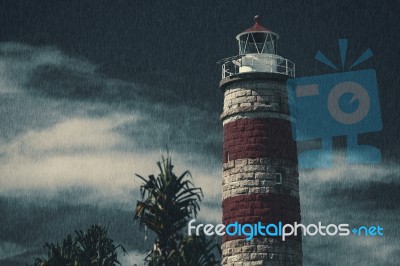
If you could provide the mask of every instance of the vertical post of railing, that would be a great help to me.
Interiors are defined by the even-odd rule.
[[[285,59],[286,69],[286,75],[288,75],[288,61],[289,60]]]

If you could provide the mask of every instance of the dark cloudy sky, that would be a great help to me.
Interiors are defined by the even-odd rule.
[[[400,78],[398,71],[400,48],[400,2],[394,1],[167,1],[2,1],[0,6],[0,265],[23,265],[44,252],[43,242],[60,240],[67,234],[95,223],[109,225],[110,236],[127,247],[129,254],[121,258],[125,265],[141,264],[142,252],[152,244],[150,240],[144,241],[144,234],[132,221],[134,205],[139,195],[139,183],[133,173],[145,175],[157,172],[156,162],[168,148],[172,156],[178,173],[189,168],[197,185],[202,187],[206,195],[199,218],[215,223],[220,222],[222,128],[219,118],[222,107],[222,94],[217,90],[221,72],[217,60],[237,54],[235,35],[252,25],[252,17],[260,13],[264,25],[280,34],[278,53],[296,63],[297,77],[329,73],[334,71],[313,59],[319,49],[338,65],[340,61],[337,38],[349,38],[348,66],[369,47],[375,55],[356,69],[376,68],[383,124],[383,131],[362,135],[360,141],[380,147],[384,161],[379,165],[347,165],[340,160],[333,169],[301,171],[300,178],[302,215],[304,223],[348,223],[356,225],[382,225],[386,230],[383,238],[330,238],[304,237],[304,265],[395,265],[400,259],[400,231],[397,227],[400,212],[399,119]]]

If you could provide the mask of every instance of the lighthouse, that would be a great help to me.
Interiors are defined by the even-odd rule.
[[[295,64],[277,54],[277,45],[278,35],[260,24],[260,16],[256,16],[254,25],[236,36],[239,48],[239,55],[221,60],[222,68],[222,77],[219,87],[224,94],[223,111],[221,115],[223,126],[223,160],[222,193],[223,223],[227,225],[236,223],[240,225],[248,224],[253,225],[260,223],[264,226],[271,224],[278,225],[300,223],[299,176],[298,172],[296,143],[293,139],[291,125],[295,120],[289,111],[288,91],[286,89],[286,81],[295,75]],[[283,241],[280,236],[255,234],[252,239],[247,240],[245,235],[237,234],[233,235],[224,235],[222,241],[222,265],[302,265],[302,250],[301,235],[288,237]]]

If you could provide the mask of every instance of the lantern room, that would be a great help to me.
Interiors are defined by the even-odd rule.
[[[256,23],[252,27],[237,35],[236,38],[239,44],[239,55],[252,54],[252,53],[265,54],[272,54],[276,55],[276,42],[279,37],[278,34],[271,31],[260,24],[260,16],[256,15],[254,19]]]
[[[232,76],[242,73],[255,72],[261,72],[274,73],[286,75],[291,77],[295,77],[295,67],[294,63],[282,57],[277,54],[277,41],[279,35],[260,24],[260,16],[256,15],[254,18],[255,24],[250,28],[237,35],[236,37],[239,47],[239,54],[219,61],[222,65],[222,78],[226,78]]]

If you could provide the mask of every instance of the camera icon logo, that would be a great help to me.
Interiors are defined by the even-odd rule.
[[[345,124],[355,124],[359,122],[364,119],[369,112],[370,108],[370,100],[369,95],[367,90],[358,83],[350,81],[346,81],[338,84],[331,90],[328,96],[327,105],[328,110],[330,114],[334,119],[340,123]],[[355,111],[351,112],[347,112],[342,110],[339,103],[341,96],[345,95],[346,93],[353,94],[350,104],[357,100],[359,101],[358,107]]]
[[[290,79],[287,83],[290,110],[295,119],[292,123],[293,137],[297,141],[321,140],[321,149],[306,150],[299,154],[299,168],[328,168],[333,166],[333,159],[332,138],[336,136],[347,136],[347,146],[346,159],[348,163],[378,163],[381,159],[380,149],[369,145],[359,145],[357,141],[357,134],[380,131],[382,127],[376,72],[372,69],[352,71]],[[344,65],[345,51],[347,47],[347,40],[339,40],[343,69]],[[316,59],[332,67],[338,69],[322,53],[318,52]],[[369,48],[350,68],[368,59],[372,54]]]

